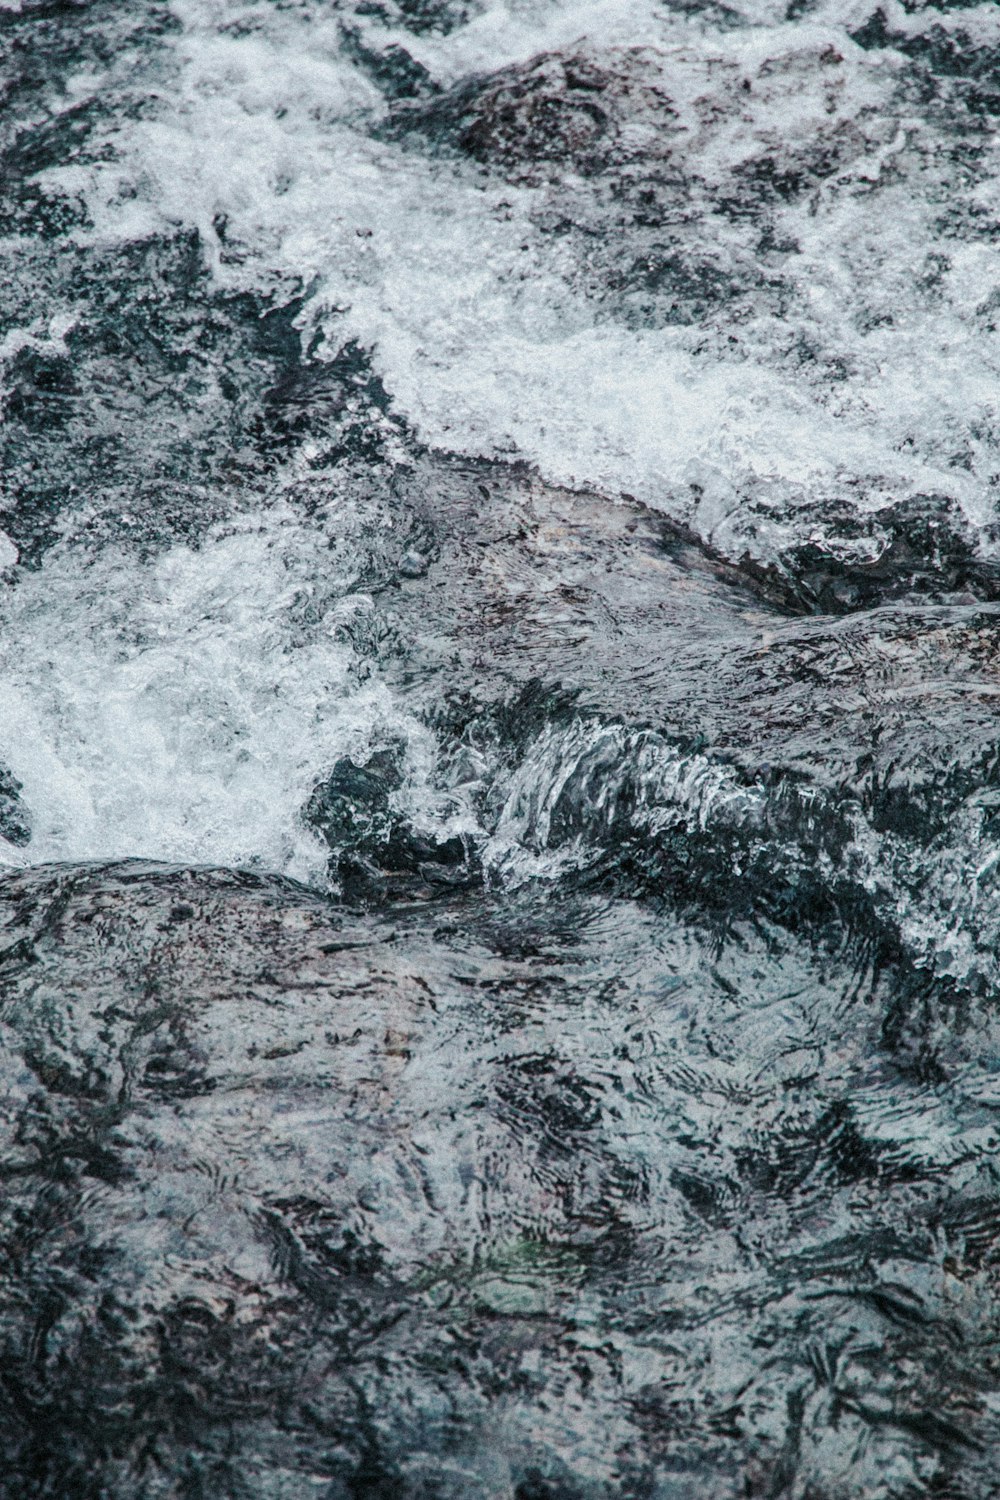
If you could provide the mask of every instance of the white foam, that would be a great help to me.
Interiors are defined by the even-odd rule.
[[[433,770],[433,743],[381,684],[359,685],[352,671],[353,655],[339,628],[351,612],[372,607],[363,595],[323,593],[331,565],[325,539],[279,509],[215,533],[197,550],[178,545],[143,567],[131,552],[109,550],[82,566],[79,552],[58,548],[4,600],[0,625],[0,757],[19,778],[33,822],[30,861],[144,856],[179,862],[259,866],[322,884],[327,852],[298,816],[315,782],[341,754],[365,760],[372,747],[396,736],[409,742],[416,775]],[[0,847],[0,861],[22,862],[19,853]]]
[[[321,327],[330,350],[352,337],[369,349],[397,407],[429,442],[473,454],[519,453],[554,480],[634,493],[675,512],[688,504],[691,478],[710,472],[730,498],[758,480],[880,504],[906,490],[946,491],[980,521],[997,409],[1000,337],[976,311],[1000,268],[996,246],[948,237],[936,224],[944,209],[985,190],[941,177],[932,125],[900,113],[893,96],[895,64],[854,47],[845,28],[859,19],[849,7],[826,5],[809,23],[783,24],[783,5],[745,4],[750,27],[713,33],[650,3],[487,4],[449,36],[410,37],[365,23],[369,43],[403,42],[444,81],[584,41],[596,57],[622,46],[653,47],[678,114],[681,158],[708,192],[746,157],[807,147],[823,135],[844,151],[844,164],[816,192],[780,211],[781,232],[800,246],[779,267],[788,289],[779,313],[763,299],[755,313],[726,325],[629,329],[617,320],[613,305],[584,291],[574,253],[535,224],[548,190],[503,183],[469,166],[371,137],[384,108],[372,84],[341,50],[338,25],[311,12],[178,0],[173,9],[184,25],[168,67],[146,81],[158,108],[117,137],[117,160],[49,175],[86,196],[99,239],[129,239],[157,225],[195,224],[220,279],[260,285],[279,275],[314,288],[305,319]],[[717,216],[704,221],[724,266],[731,234]],[[235,254],[224,264],[212,224],[221,213]],[[813,366],[793,355],[802,343],[816,349]],[[562,183],[587,203],[591,185]]]

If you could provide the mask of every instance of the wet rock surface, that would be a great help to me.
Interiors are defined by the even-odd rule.
[[[774,589],[761,598],[756,574],[710,559],[654,512],[543,486],[528,473],[431,460],[395,477],[397,514],[432,541],[437,559],[425,578],[401,585],[376,563],[380,668],[434,728],[439,753],[433,776],[439,819],[450,804],[474,815],[465,837],[427,823],[402,750],[343,765],[318,786],[304,814],[340,857],[392,873],[384,890],[418,870],[450,879],[508,879],[556,875],[633,895],[672,884],[698,902],[730,911],[759,905],[794,930],[827,933],[859,923],[871,942],[973,990],[993,985],[997,915],[994,796],[996,748],[996,605],[905,603],[839,616],[804,616]]]
[[[591,897],[406,904],[364,917],[284,881],[133,864],[37,869],[4,881],[2,957],[4,1192],[0,1237],[4,1274],[0,1416],[10,1494],[222,1494],[433,1495],[768,1494],[797,1482],[817,1493],[987,1493],[998,1445],[993,1320],[994,1021],[988,1006],[966,1009],[936,1081],[910,1077],[885,1026],[899,988],[859,952],[822,953],[760,921],[735,922],[723,939],[661,902],[651,909]]]

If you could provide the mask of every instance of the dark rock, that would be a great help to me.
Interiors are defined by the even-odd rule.
[[[917,493],[874,511],[860,513],[850,506],[826,503],[820,523],[824,534],[815,539],[795,541],[784,550],[770,576],[791,600],[811,610],[836,614],[867,609],[909,598],[926,602],[948,602],[960,592],[977,601],[1000,600],[1000,561],[981,553],[975,529],[952,496]],[[766,582],[769,570],[745,558],[746,569]]]
[[[980,37],[961,28],[941,25],[938,18],[943,11],[965,9],[969,0],[941,0],[926,8],[921,19],[925,23],[911,28],[890,26],[885,10],[877,6],[865,22],[852,33],[852,40],[868,51],[890,49],[903,54],[912,60],[916,77],[923,85],[925,96],[964,108],[974,117],[993,117],[1000,113],[1000,53],[995,42],[983,45]]]
[[[478,875],[478,862],[468,841],[457,837],[433,838],[414,829],[394,802],[405,781],[402,746],[377,752],[361,767],[347,757],[337,762],[329,776],[314,789],[303,816],[331,847],[330,871],[348,900],[367,902],[430,894],[436,888],[448,888],[467,883]]]
[[[17,847],[23,847],[29,843],[31,838],[31,820],[21,799],[22,783],[0,762],[0,836]]]
[[[375,17],[386,26],[398,26],[417,35],[432,33],[446,35],[469,19],[475,8],[459,0],[358,0],[356,11],[357,15]]]
[[[344,50],[368,75],[389,99],[413,99],[439,92],[439,88],[426,68],[411,56],[407,50],[397,45],[390,45],[380,51],[365,45],[356,29],[345,28],[343,35]]]
[[[599,58],[584,53],[542,55],[521,66],[465,82],[429,104],[399,109],[393,123],[398,133],[418,131],[436,143],[454,148],[484,164],[499,168],[512,179],[567,168],[589,175],[599,171],[608,163],[626,114],[652,110],[668,118],[674,113],[660,86],[660,78],[639,49]]]

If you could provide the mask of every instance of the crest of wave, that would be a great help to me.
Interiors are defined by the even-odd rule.
[[[748,778],[698,750],[678,746],[657,731],[578,718],[567,725],[546,725],[514,773],[495,830],[483,853],[488,878],[506,885],[576,873],[583,878],[623,878],[707,903],[722,898],[727,915],[757,909],[797,927],[834,906],[846,930],[880,935],[918,969],[973,989],[992,988],[1000,978],[995,957],[1000,927],[1000,843],[991,819],[992,803],[977,792],[949,800],[946,766],[939,769],[942,830],[926,843],[878,826],[855,791],[818,789],[786,779]]]

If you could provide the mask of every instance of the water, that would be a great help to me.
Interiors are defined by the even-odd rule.
[[[988,1499],[1000,1454],[996,1013],[1000,913],[997,201],[1000,21],[994,5],[437,0],[178,0],[165,4],[0,3],[6,106],[0,125],[2,484],[0,491],[0,1169],[0,1496],[460,1500]]]

